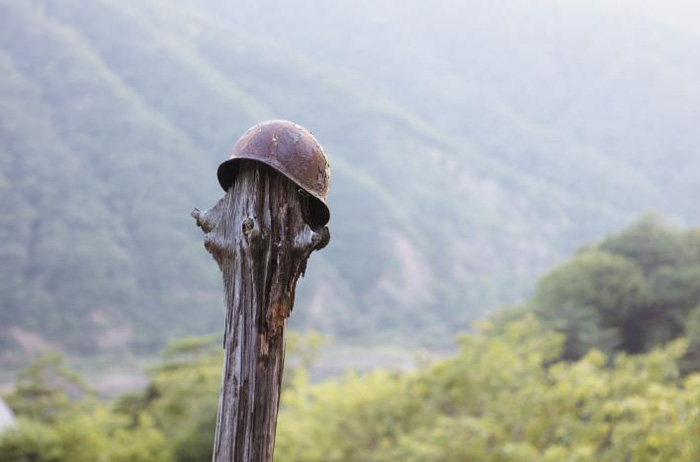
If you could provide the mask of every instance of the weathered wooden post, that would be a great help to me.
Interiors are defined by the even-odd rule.
[[[330,235],[328,230],[329,210],[325,202],[330,178],[330,167],[321,146],[307,130],[289,121],[270,121],[252,127],[235,144],[231,158],[220,165],[217,177],[226,194],[211,210],[193,210],[192,215],[205,233],[205,246],[217,262],[223,275],[226,309],[224,345],[225,357],[214,446],[213,462],[272,462],[284,359],[286,323],[293,306],[297,281],[304,273],[310,253],[327,245]]]

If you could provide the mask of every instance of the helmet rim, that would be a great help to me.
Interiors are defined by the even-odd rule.
[[[234,145],[230,158],[220,164],[217,170],[217,178],[223,190],[227,191],[235,181],[240,160],[249,160],[264,164],[285,176],[311,197],[310,206],[311,218],[315,225],[324,226],[330,219],[330,210],[326,201],[331,174],[326,154],[320,144],[309,131],[294,123],[286,120],[272,120],[255,125],[246,131]]]

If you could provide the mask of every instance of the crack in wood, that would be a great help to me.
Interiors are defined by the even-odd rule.
[[[235,182],[222,199],[208,211],[193,210],[191,214],[205,234],[204,244],[218,264],[223,276],[226,308],[224,346],[225,354],[214,447],[214,462],[272,462],[284,359],[284,337],[287,321],[293,308],[297,281],[304,274],[308,258],[313,251],[322,249],[329,242],[330,234],[327,227],[311,227],[306,220],[307,198],[298,193],[298,187],[282,175],[261,163],[241,160]]]

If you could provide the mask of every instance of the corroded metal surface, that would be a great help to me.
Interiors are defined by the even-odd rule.
[[[235,145],[230,158],[219,166],[217,173],[218,181],[226,192],[235,181],[240,159],[246,159],[264,163],[284,175],[296,184],[306,193],[310,195],[309,208],[310,220],[316,225],[323,226],[329,221],[330,212],[326,202],[331,175],[328,159],[322,147],[309,131],[292,122],[283,120],[272,120],[254,126],[245,132]]]

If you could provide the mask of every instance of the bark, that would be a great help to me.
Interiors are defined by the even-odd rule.
[[[304,274],[307,260],[312,251],[323,248],[330,240],[327,227],[312,229],[308,224],[308,198],[287,178],[259,163],[241,161],[236,181],[223,198],[210,211],[193,210],[192,215],[205,233],[205,246],[217,262],[223,275],[226,309],[224,345],[225,357],[214,447],[213,462],[272,462],[284,359],[286,323],[293,307],[297,279]]]

